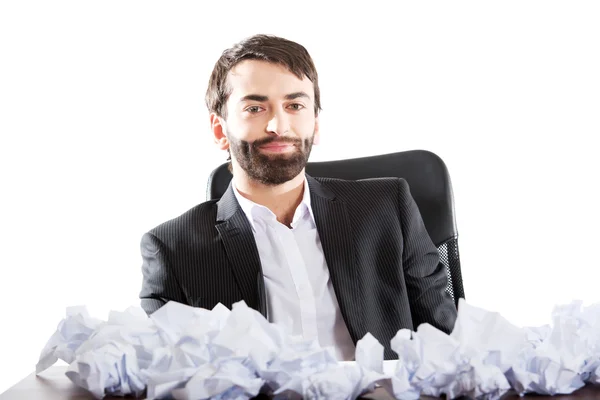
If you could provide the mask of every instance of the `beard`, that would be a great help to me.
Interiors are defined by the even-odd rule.
[[[242,169],[247,173],[248,177],[264,185],[273,186],[279,185],[289,181],[296,177],[305,167],[308,161],[314,140],[314,131],[313,135],[303,140],[292,137],[269,137],[262,139],[258,139],[253,142],[237,139],[231,135],[227,135],[230,142],[230,148],[232,155],[236,160]],[[295,149],[291,152],[280,154],[273,153],[269,154],[262,153],[259,147],[272,143],[279,143],[292,144]]]

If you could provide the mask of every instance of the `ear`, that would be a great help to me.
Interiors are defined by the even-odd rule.
[[[209,117],[210,121],[211,129],[213,133],[214,138],[214,142],[216,143],[220,150],[229,150],[229,142],[227,137],[225,133],[226,130],[224,126],[224,120],[215,113],[211,113]]]
[[[315,120],[314,135],[313,141],[313,145],[317,145],[320,143],[320,139],[319,120],[319,116],[316,116]]]

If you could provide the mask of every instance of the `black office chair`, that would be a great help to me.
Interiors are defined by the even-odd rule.
[[[325,177],[352,180],[383,177],[402,177],[409,183],[412,196],[417,204],[429,234],[439,251],[441,262],[445,265],[448,276],[448,290],[458,308],[458,299],[465,297],[462,279],[458,247],[458,236],[455,217],[453,195],[450,177],[445,164],[442,159],[432,152],[421,150],[415,150],[389,154],[351,159],[321,162],[308,162],[305,172],[314,177]],[[213,171],[208,179],[207,200],[219,199],[227,189],[232,176],[228,169],[228,163],[224,163]]]

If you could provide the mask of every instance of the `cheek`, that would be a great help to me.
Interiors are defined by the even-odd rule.
[[[311,136],[313,134],[315,127],[315,119],[313,118],[305,118],[307,119],[298,120],[295,127],[298,134],[305,137],[307,136]]]
[[[260,127],[263,126],[255,120],[250,120],[232,119],[228,125],[228,133],[231,133],[235,138],[244,140],[251,141],[261,136],[261,132],[265,129]]]

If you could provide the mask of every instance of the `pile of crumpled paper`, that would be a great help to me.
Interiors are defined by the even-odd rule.
[[[561,394],[570,393],[588,383],[600,383],[600,304],[585,307],[579,302],[556,307],[552,314],[552,324],[535,328],[518,328],[497,314],[472,306],[460,299],[457,323],[450,336],[424,323],[414,332],[404,329],[397,332],[390,345],[398,355],[398,360],[387,361],[384,369],[383,346],[369,333],[356,344],[356,363],[336,362],[333,349],[320,347],[316,341],[307,341],[290,335],[242,302],[235,303],[232,310],[220,305],[208,310],[170,302],[148,317],[141,308],[130,308],[123,312],[111,311],[107,321],[91,318],[84,307],[71,307],[42,351],[35,372],[40,373],[60,359],[70,364],[66,374],[75,384],[87,389],[99,399],[107,395],[145,395],[150,399],[248,399],[263,393],[275,398],[354,399],[380,385],[397,399],[416,399],[421,395],[456,397],[466,395],[474,398],[497,399],[512,388],[518,393]]]

